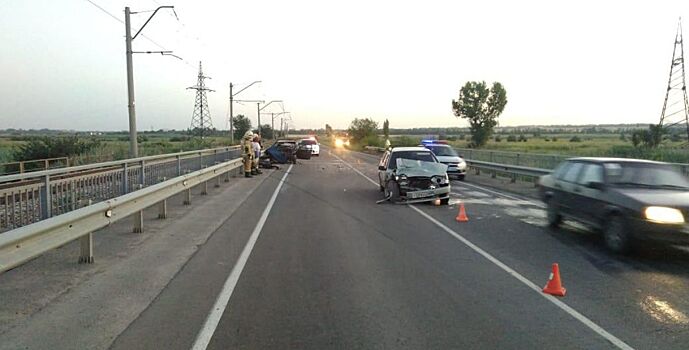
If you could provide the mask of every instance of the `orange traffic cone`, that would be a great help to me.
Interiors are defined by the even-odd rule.
[[[552,271],[550,275],[549,281],[543,290],[544,293],[552,295],[561,297],[565,296],[566,290],[561,284],[561,281],[559,271],[559,267],[557,263],[553,263],[552,267]]]
[[[456,221],[461,222],[468,222],[469,220],[466,214],[465,209],[463,202],[460,202],[460,205],[458,214],[456,218]]]

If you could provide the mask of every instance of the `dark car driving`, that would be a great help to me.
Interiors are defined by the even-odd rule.
[[[634,242],[650,240],[676,244],[689,244],[689,226],[685,219],[689,213],[689,180],[672,165],[666,163],[632,159],[600,158],[573,158],[562,163],[550,174],[539,178],[539,190],[541,198],[547,205],[547,218],[550,225],[557,228],[564,216],[584,223],[602,232],[606,246],[614,252],[628,252]]]

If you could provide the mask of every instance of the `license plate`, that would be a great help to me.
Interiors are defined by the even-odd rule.
[[[434,195],[434,191],[432,190],[429,190],[425,191],[421,191],[411,192],[407,194],[407,197],[414,199],[417,198],[421,198],[430,196]]]

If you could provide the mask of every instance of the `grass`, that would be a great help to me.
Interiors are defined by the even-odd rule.
[[[217,147],[230,146],[230,138],[215,136],[202,139],[185,139],[183,134],[173,133],[156,133],[154,134],[141,134],[143,141],[139,143],[139,156],[146,156]],[[101,141],[101,145],[85,154],[73,157],[70,160],[70,164],[77,165],[124,159],[128,157],[129,151],[129,144],[128,139],[125,135],[119,134],[105,134],[94,136],[83,136],[86,137],[94,137]],[[0,164],[3,163],[13,162],[12,154],[14,150],[26,142],[9,136],[0,136]]]

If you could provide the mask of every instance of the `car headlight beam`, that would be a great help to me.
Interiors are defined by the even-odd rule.
[[[685,222],[684,217],[681,211],[677,209],[673,208],[657,206],[650,206],[644,209],[644,215],[647,220],[658,223],[671,224],[679,224]]]

